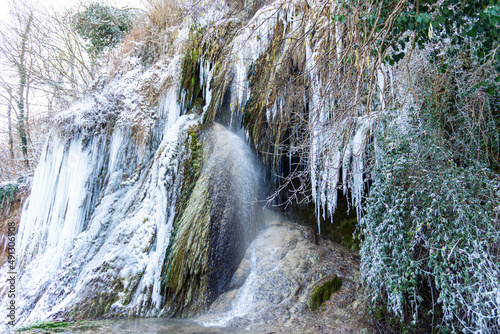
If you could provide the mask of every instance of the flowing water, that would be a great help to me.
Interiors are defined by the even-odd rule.
[[[184,186],[185,176],[192,172],[190,162],[190,131],[201,124],[201,116],[183,115],[185,94],[178,103],[181,60],[177,54],[157,73],[148,72],[136,58],[126,59],[130,66],[122,77],[116,76],[88,103],[82,103],[67,113],[61,124],[69,123],[72,130],[52,132],[34,176],[32,191],[23,211],[18,237],[18,325],[39,320],[93,318],[103,316],[164,316],[169,292],[176,296],[181,307],[186,298],[201,299],[191,290],[175,289],[165,283],[168,270],[165,266],[174,249],[192,262],[191,272],[184,271],[183,287],[195,277],[208,285],[206,293],[211,301],[235,288],[231,306],[204,323],[214,326],[230,324],[233,319],[259,312],[260,305],[269,308],[280,302],[296,303],[295,297],[302,296],[300,307],[305,308],[308,286],[318,278],[308,276],[306,268],[295,280],[297,262],[307,268],[317,264],[319,256],[306,232],[293,232],[293,238],[282,228],[273,231],[303,247],[295,249],[283,244],[283,254],[291,254],[287,267],[281,267],[273,243],[281,242],[263,234],[258,244],[252,241],[266,221],[256,215],[255,204],[260,197],[261,176],[256,167],[255,158],[245,140],[220,125],[206,125],[199,138],[212,148],[203,150],[204,167],[193,189]],[[283,31],[296,31],[303,15],[293,2],[283,4],[279,1],[261,9],[235,37],[227,64],[232,70],[234,78],[228,85],[228,128],[240,128],[242,108],[251,94],[247,75],[252,64],[265,52],[272,41],[276,26],[282,24],[289,27]],[[313,201],[331,215],[335,209],[336,192],[328,193],[327,186],[338,183],[342,167],[344,178],[352,170],[355,196],[358,202],[363,189],[363,139],[369,128],[369,119],[360,119],[346,156],[355,162],[342,161],[338,155],[323,163],[332,172],[316,171],[314,166],[322,165],[329,141],[320,135],[323,130],[320,123],[311,133],[318,133],[311,150]],[[186,333],[207,332],[191,322],[140,319],[117,322],[101,332],[133,332],[142,326],[141,332],[159,333],[186,329]],[[157,76],[174,83],[159,97],[158,108],[142,108],[151,102],[141,100],[141,87],[153,87]],[[212,66],[203,60],[200,65],[205,114],[212,98]],[[276,121],[284,117],[285,96],[278,96],[272,109],[266,110],[267,122]],[[189,225],[190,218],[200,216],[198,203],[205,206],[206,231]],[[234,270],[241,269],[241,259],[248,262],[247,272],[237,287],[232,287]],[[315,50],[309,47],[305,53],[309,69],[315,68]],[[267,278],[266,271],[275,272],[271,278],[283,286],[279,289]],[[264,286],[270,291],[259,291],[265,302],[257,300],[256,292]],[[321,81],[311,79],[313,88],[320,90]],[[175,210],[186,203],[181,219]],[[324,275],[333,274],[331,270],[318,267]],[[0,303],[3,310],[9,301],[5,297]],[[7,274],[7,267],[2,267],[0,273],[2,278]],[[198,263],[204,263],[206,272],[200,272]],[[188,27],[178,38],[188,35]],[[196,194],[201,194],[206,198],[196,199]],[[3,285],[0,295],[7,290]],[[184,238],[183,243],[175,241]]]
[[[221,334],[225,333],[230,334],[252,334],[253,332],[248,330],[240,329],[217,327],[206,327],[193,320],[167,319],[153,318],[136,318],[138,319],[120,320],[114,321],[108,324],[100,325],[94,327],[77,329],[71,330],[66,333],[75,334],[107,334],[111,333],[122,334],[141,334],[145,333],[152,334],[162,334],[166,333],[185,334]]]
[[[19,232],[19,261],[18,308],[19,324],[54,318],[93,318],[105,314],[117,316],[159,316],[165,303],[161,285],[162,269],[169,244],[177,242],[172,238],[176,205],[181,193],[186,158],[188,154],[188,128],[198,123],[194,116],[179,116],[180,109],[175,100],[175,94],[169,92],[159,108],[166,119],[162,137],[155,152],[150,154],[136,141],[129,126],[116,126],[113,131],[88,138],[78,135],[68,140],[54,132],[35,174],[32,193],[24,210]],[[260,221],[257,217],[255,205],[259,190],[259,176],[249,148],[243,139],[216,123],[207,133],[206,145],[211,147],[202,175],[209,190],[201,200],[212,203],[209,252],[209,261],[216,270],[210,269],[209,283],[214,292],[213,299],[225,291],[233,273],[256,232]],[[181,252],[189,252],[189,248],[182,248]],[[188,228],[185,235],[194,233]]]

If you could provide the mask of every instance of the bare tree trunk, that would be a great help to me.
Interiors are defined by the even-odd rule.
[[[25,64],[25,60],[26,46],[33,16],[34,14],[30,13],[26,27],[21,37],[21,52],[19,58],[18,69],[18,73],[20,78],[20,82],[18,96],[18,132],[21,142],[21,146],[25,165],[28,169],[30,166],[28,152],[28,134],[26,128],[25,107],[26,109],[25,100],[25,91],[27,84],[27,73]]]
[[[15,158],[13,142],[12,125],[12,102],[13,98],[12,95],[12,91],[10,88],[8,91],[9,96],[8,113],[7,111],[8,123],[8,138],[9,150],[11,161],[11,166],[13,175],[16,179],[17,176],[15,162]]]

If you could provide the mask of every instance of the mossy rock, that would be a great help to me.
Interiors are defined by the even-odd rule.
[[[352,218],[346,217],[345,220],[340,221],[335,221],[331,229],[329,229],[328,239],[345,246],[353,250],[358,250],[360,241],[359,235],[355,234],[356,230],[357,222],[357,218]]]
[[[13,331],[17,333],[30,334],[37,334],[42,333],[46,334],[51,333],[58,333],[67,332],[71,330],[87,329],[97,328],[110,323],[110,320],[100,321],[91,321],[81,320],[76,322],[58,321],[45,321],[37,322],[23,326]]]
[[[326,220],[320,212],[321,236],[324,238],[349,248],[355,251],[359,250],[360,238],[359,231],[357,231],[357,221],[355,209],[348,211],[348,200],[346,196],[339,196],[336,210],[333,219],[327,217]],[[284,213],[287,217],[300,224],[310,227],[317,233],[318,228],[317,207],[311,202],[306,204],[292,205],[288,211]]]
[[[321,281],[327,281],[322,284],[315,287],[311,295],[310,308],[314,310],[318,309],[325,301],[329,300],[332,294],[340,289],[342,285],[342,281],[339,277],[335,275],[331,275]]]

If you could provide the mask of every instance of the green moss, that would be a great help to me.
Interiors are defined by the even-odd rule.
[[[375,312],[375,317],[380,321],[384,319],[386,317],[387,311],[384,309],[380,309],[376,314]]]
[[[131,276],[130,277],[128,281],[123,278],[120,278],[121,285],[125,286],[124,287],[123,291],[124,295],[121,302],[123,306],[130,304],[139,284],[135,284],[141,280],[144,274],[144,271],[140,271],[137,275]],[[150,245],[148,250],[147,248],[147,252],[149,252],[151,246]],[[130,287],[132,286],[133,288]]]
[[[176,208],[176,216],[181,217],[193,190],[200,173],[203,162],[203,148],[199,140],[200,128],[195,126],[189,129],[189,135],[188,142],[190,149],[190,155],[184,164],[184,170],[182,192],[180,203]]]
[[[55,331],[66,331],[68,327],[72,325],[72,323],[70,322],[56,321],[48,321],[46,322],[40,322],[22,327],[16,330],[16,332],[24,333],[31,332],[29,333],[36,332],[40,332],[36,330],[44,330],[44,333],[46,330]]]
[[[289,148],[297,143],[298,138],[303,138],[306,133],[304,118],[307,118],[307,108],[303,98],[306,92],[307,78],[303,75],[305,63],[305,53],[302,45],[296,45],[294,52],[287,52],[289,45],[284,42],[283,35],[288,27],[279,22],[275,27],[272,41],[267,49],[250,67],[247,74],[250,84],[250,95],[243,109],[242,125],[246,128],[254,148],[259,152],[265,165],[271,167],[276,175],[284,176],[281,167],[289,161]],[[279,111],[275,119],[268,119],[268,113],[274,106],[277,100],[283,98],[283,109]]]
[[[203,124],[210,124],[215,120],[217,115],[221,113],[225,95],[233,78],[228,65],[227,55],[230,51],[227,49],[232,47],[231,42],[235,36],[238,29],[243,23],[237,20],[228,20],[226,23],[219,26],[211,34],[206,36],[203,40],[201,48],[203,53],[203,58],[209,62],[212,67],[213,79],[211,83],[207,83],[212,87],[212,97],[206,113],[203,120]]]
[[[360,241],[358,235],[356,234],[357,218],[352,218],[346,217],[345,220],[338,221],[334,221],[331,225],[332,225],[328,235],[328,239],[354,250],[358,250]]]
[[[183,317],[190,316],[203,309],[206,305],[206,297],[208,278],[208,263],[210,212],[211,205],[208,194],[208,180],[201,176],[197,181],[189,200],[179,220],[175,224],[175,235],[170,243],[162,273],[162,290],[168,299],[167,303],[170,309],[170,315]]]
[[[206,306],[206,302],[208,262],[210,211],[211,204],[208,194],[208,180],[200,175],[203,167],[203,147],[199,141],[199,127],[194,127],[189,130],[188,144],[190,148],[190,156],[184,164],[184,173],[182,193],[176,207],[176,213],[174,221],[174,230],[167,250],[162,272],[161,284],[162,294],[167,297],[166,307],[168,315],[184,317],[193,315]]]
[[[111,287],[110,290],[115,292],[108,294],[103,292],[97,297],[93,299],[89,308],[82,308],[81,315],[84,318],[89,318],[93,319],[98,318],[102,316],[108,312],[112,304],[114,304],[118,299],[118,291],[123,291],[123,286],[121,282],[118,282],[118,287]]]
[[[311,295],[310,308],[314,310],[318,309],[322,304],[330,298],[332,294],[340,289],[342,285],[342,280],[336,276],[333,279],[326,282],[320,286],[317,286],[313,291]]]
[[[335,213],[332,220],[331,218],[323,219],[323,215],[320,216],[321,236],[336,243],[340,244],[353,250],[359,250],[360,238],[359,233],[356,233],[357,225],[357,219],[355,210],[349,210],[348,198],[344,196],[339,196]],[[316,206],[312,203],[305,204],[291,206],[287,213],[290,218],[300,224],[308,226],[317,231],[318,227],[317,210]]]
[[[182,68],[181,91],[186,93],[186,101],[182,101],[184,102],[188,112],[192,109],[194,100],[195,101],[200,104],[200,98],[202,105],[204,105],[204,101],[200,87],[200,74],[199,70],[200,64],[200,50],[195,46],[191,46],[194,48],[187,51],[183,57]]]
[[[190,32],[189,42],[182,61],[182,70],[180,99],[184,91],[186,95],[185,105],[188,113],[191,112],[201,114],[206,102],[203,95],[200,78],[200,63],[205,60],[213,66],[213,72],[216,79],[213,85],[213,91],[210,110],[205,116],[204,122],[212,123],[215,118],[215,115],[218,111],[230,81],[230,77],[225,75],[227,68],[227,51],[225,51],[234,37],[237,30],[241,25],[240,21],[229,20],[226,24],[219,26],[208,35],[206,29],[198,26],[193,26]],[[204,83],[210,86],[211,83]]]
[[[187,112],[191,112],[195,102],[200,103],[198,99],[201,99],[202,106],[205,104],[200,86],[200,64],[203,56],[203,52],[201,46],[205,30],[197,26],[193,26],[190,32],[189,41],[182,59],[182,66],[181,88],[179,98],[179,100],[184,92],[186,95],[186,100],[184,101]]]
[[[94,328],[102,326],[105,324],[109,323],[109,321],[80,321],[76,322],[56,321],[45,321],[41,322],[38,322],[24,326],[15,330],[15,332],[20,333],[55,333],[66,332],[69,330],[77,329]]]

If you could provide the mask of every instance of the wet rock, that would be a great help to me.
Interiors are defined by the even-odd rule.
[[[234,289],[222,295],[218,298],[216,300],[211,306],[211,309],[215,310],[219,313],[228,312],[231,310],[232,306],[231,302],[233,301],[238,291],[237,289]]]
[[[282,219],[277,219],[266,226],[249,247],[242,262],[233,277],[231,290],[220,296],[212,305],[208,315],[202,316],[203,322],[210,323],[213,316],[217,315],[218,324],[234,327],[255,329],[257,332],[298,333],[357,333],[370,330],[365,316],[367,313],[366,304],[361,288],[359,270],[359,259],[354,252],[344,247],[323,239],[315,239],[309,228],[290,223]],[[342,280],[342,286],[314,312],[309,305],[314,288],[322,285],[336,277]]]
[[[342,281],[337,275],[333,274],[322,279],[317,283],[316,283],[313,291],[311,295],[311,299],[310,304],[311,309],[316,310],[320,306],[321,306],[324,301],[329,300],[332,294],[340,289],[342,285]]]
[[[174,312],[166,311],[167,316],[181,317],[192,316],[203,311],[221,294],[231,289],[241,287],[248,275],[249,269],[248,259],[244,261],[247,248],[259,228],[261,210],[253,201],[257,196],[260,185],[258,170],[252,160],[251,152],[243,139],[220,125],[215,123],[203,136],[203,166],[199,172],[199,176],[194,183],[184,207],[176,219],[174,235],[170,242],[162,272],[162,293],[166,298],[165,307]]]
[[[250,264],[249,259],[245,257],[236,271],[233,276],[230,283],[229,289],[236,289],[242,286],[244,283],[249,274],[250,270]]]

